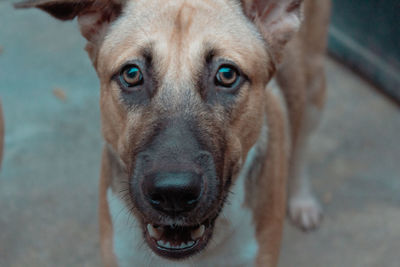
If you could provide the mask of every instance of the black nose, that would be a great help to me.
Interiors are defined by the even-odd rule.
[[[194,208],[201,197],[202,193],[202,179],[201,175],[191,172],[159,172],[148,176],[146,176],[143,185],[143,190],[146,197],[152,206],[156,209],[175,216],[178,213],[192,210]]]

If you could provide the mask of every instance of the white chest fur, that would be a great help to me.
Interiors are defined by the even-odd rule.
[[[258,248],[255,236],[254,226],[252,222],[252,214],[250,210],[243,205],[245,197],[245,179],[247,173],[243,167],[243,171],[232,188],[231,193],[223,210],[216,222],[213,237],[206,249],[199,254],[192,257],[186,260],[177,262],[167,260],[158,256],[152,252],[143,239],[140,227],[121,200],[109,190],[107,195],[114,229],[114,243],[115,253],[120,267],[144,266],[159,267],[220,266],[253,266]],[[250,152],[245,166],[251,161],[252,156]]]

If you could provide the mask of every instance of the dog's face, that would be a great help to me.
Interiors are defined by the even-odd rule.
[[[214,222],[228,194],[230,187],[248,151],[257,139],[263,120],[263,100],[264,88],[269,77],[270,60],[264,47],[264,43],[251,23],[242,15],[239,7],[228,6],[225,1],[178,1],[149,0],[132,3],[126,7],[125,14],[114,24],[100,49],[97,64],[102,88],[101,98],[104,135],[106,140],[118,154],[124,165],[127,180],[118,181],[118,191],[130,193],[125,199],[133,213],[141,223],[147,243],[155,252],[166,257],[179,258],[191,255],[206,246],[212,234]]]
[[[260,1],[212,0],[140,0],[96,6],[94,1],[85,0],[38,1],[37,6],[29,2],[28,7],[36,6],[61,19],[68,19],[78,16],[82,33],[89,41],[87,49],[101,81],[101,107],[103,134],[108,145],[116,156],[123,174],[113,178],[112,184],[114,191],[119,194],[141,226],[147,244],[155,253],[168,258],[180,259],[194,254],[204,248],[212,236],[214,224],[249,150],[256,141],[264,120],[264,89],[274,70],[279,53],[295,27],[289,27],[293,22],[293,12],[299,8],[299,1]],[[256,27],[248,17],[268,28]],[[72,11],[65,13],[67,5]]]

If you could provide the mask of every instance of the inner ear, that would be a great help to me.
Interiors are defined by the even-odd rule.
[[[48,0],[43,1],[39,0],[29,0],[27,1],[21,2],[14,4],[14,8],[38,8],[48,13],[54,17],[61,20],[72,20],[82,12],[88,8],[92,5],[94,1],[92,0],[71,1],[65,0],[57,0],[54,1]]]
[[[76,4],[60,3],[62,4],[54,5],[44,5],[40,7],[39,8],[45,11],[53,16],[58,19],[63,20],[70,20],[74,18],[78,15],[80,11],[85,9],[90,6],[90,3],[82,3]]]

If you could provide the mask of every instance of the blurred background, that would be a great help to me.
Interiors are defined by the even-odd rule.
[[[100,132],[99,103],[99,82],[84,49],[85,42],[78,32],[76,22],[62,23],[37,10],[14,11],[11,1],[0,0],[0,95],[2,100],[6,124],[5,155],[0,177],[0,266],[99,266],[97,211],[97,186],[99,174],[101,148],[103,143]],[[329,39],[329,55],[326,61],[328,84],[327,104],[321,124],[310,142],[311,152],[309,156],[312,180],[325,211],[323,225],[315,232],[304,234],[286,223],[280,267],[336,266],[353,267],[377,266],[400,267],[400,60],[400,4],[398,0],[360,0],[354,1],[334,0],[332,22]]]

